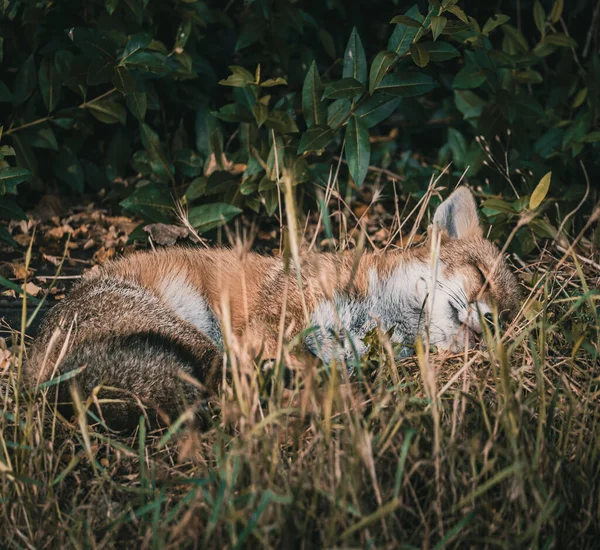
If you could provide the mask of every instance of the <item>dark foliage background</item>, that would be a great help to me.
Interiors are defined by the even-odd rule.
[[[398,173],[404,194],[414,200],[423,195],[432,176],[453,161],[443,184],[454,185],[463,172],[485,198],[484,212],[494,227],[493,237],[505,236],[527,212],[539,214],[519,229],[513,245],[518,253],[527,254],[544,238],[553,236],[565,217],[583,201],[582,207],[561,226],[573,235],[582,227],[598,199],[600,71],[597,0],[468,2],[451,0],[412,3],[397,1],[344,2],[340,0],[168,1],[160,0],[50,1],[5,0],[0,8],[0,216],[5,219],[21,219],[43,192],[52,191],[77,199],[83,193],[99,193],[104,203],[151,221],[167,222],[174,217],[173,196],[188,206],[190,221],[201,233],[244,212],[272,216],[278,212],[278,182],[285,171],[291,176],[302,208],[311,209],[345,143],[339,182],[343,192],[375,177],[368,165]],[[1,226],[0,239],[16,245]],[[384,197],[393,198],[390,182],[383,189]]]

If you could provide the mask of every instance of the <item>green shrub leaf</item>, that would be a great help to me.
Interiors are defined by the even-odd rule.
[[[371,64],[369,80],[369,93],[372,94],[377,88],[391,67],[398,59],[397,53],[390,51],[381,51],[376,56]]]
[[[55,61],[49,58],[44,58],[40,64],[39,75],[39,84],[40,90],[44,104],[49,112],[53,112],[60,98],[60,79],[54,62]]]
[[[9,167],[0,168],[0,196],[5,194],[14,192],[17,185],[30,179],[32,175],[30,171],[23,168],[7,166]]]
[[[390,116],[395,111],[402,101],[402,97],[397,97],[379,92],[377,92],[361,103],[355,114],[361,118],[368,128],[375,126]]]
[[[86,104],[86,107],[95,118],[100,121],[107,124],[113,124],[119,122],[124,125],[126,121],[126,111],[122,104],[109,100],[101,100]]]
[[[411,22],[404,21],[397,24],[388,42],[387,50],[395,52],[399,56],[403,56],[409,49],[423,21],[423,17],[419,12],[418,7],[416,4],[406,12],[405,16],[409,18]],[[412,21],[418,22],[419,26],[415,26]]]
[[[167,191],[152,184],[148,184],[135,190],[133,194],[120,202],[120,206],[124,209],[145,219],[157,223],[169,223],[173,210],[173,202],[171,196]]]
[[[356,185],[361,186],[367,174],[370,160],[370,145],[368,128],[365,122],[359,117],[354,115],[349,118],[346,133],[346,138],[345,153],[350,173]]]
[[[510,20],[509,16],[502,14],[496,14],[488,19],[482,29],[482,33],[487,36],[491,31],[504,24]]]
[[[353,78],[343,78],[343,79],[333,82],[326,87],[323,94],[323,98],[335,99],[348,98],[353,98],[363,93],[365,89],[361,82]]]
[[[335,134],[328,126],[314,126],[306,130],[302,136],[298,149],[298,155],[308,151],[318,151],[324,149],[331,141]]]
[[[397,96],[412,97],[422,95],[435,88],[437,84],[431,77],[423,73],[409,72],[395,73],[386,76],[381,83],[378,89],[384,93]]]
[[[413,61],[416,65],[422,68],[426,66],[429,62],[430,58],[429,52],[419,43],[414,43],[416,44],[412,44],[410,50]]]
[[[367,82],[367,64],[365,52],[362,42],[355,27],[350,36],[345,52],[343,64],[343,78],[352,78],[366,86]]]
[[[442,16],[432,16],[431,19],[431,24],[430,22],[432,33],[433,39],[435,42],[443,31],[448,21],[446,17]]]
[[[316,64],[314,60],[305,76],[302,92],[302,109],[304,118],[308,127],[315,125],[320,125],[325,123],[327,119],[327,108],[325,104],[321,99],[323,88]]]
[[[191,208],[188,214],[188,219],[190,223],[198,232],[202,233],[225,223],[229,221],[242,212],[242,210],[230,204],[222,203],[213,203],[209,204],[205,204]]]

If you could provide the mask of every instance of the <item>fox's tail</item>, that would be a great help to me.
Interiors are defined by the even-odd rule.
[[[151,292],[132,282],[100,278],[82,283],[62,302],[49,313],[43,324],[40,335],[32,347],[25,371],[29,382],[35,385],[53,378],[60,380],[58,384],[48,386],[53,394],[58,390],[58,402],[72,402],[72,390],[76,389],[83,402],[92,396],[93,407],[112,429],[122,429],[135,427],[142,412],[139,403],[160,414],[152,414],[151,421],[167,414],[171,419],[183,410],[186,405],[196,403],[202,397],[203,389],[214,391],[219,383],[222,364],[222,352],[210,338],[170,310]],[[80,371],[69,377],[75,370]]]

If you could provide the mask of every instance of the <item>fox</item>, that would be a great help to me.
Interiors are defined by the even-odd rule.
[[[435,266],[431,262],[431,246],[381,252],[315,252],[301,255],[297,270],[287,269],[283,258],[229,248],[174,247],[135,252],[88,271],[63,300],[49,311],[27,356],[23,372],[28,385],[35,388],[60,375],[59,397],[68,400],[71,384],[84,398],[101,388],[108,388],[102,410],[120,426],[137,425],[140,410],[112,390],[131,394],[145,406],[171,415],[198,399],[202,391],[217,394],[224,379],[226,339],[238,338],[255,357],[276,359],[282,328],[288,342],[300,336],[301,351],[327,364],[350,365],[366,353],[365,335],[375,327],[391,335],[389,340],[400,348],[399,356],[409,355],[418,337],[426,337],[429,345],[456,353],[479,340],[486,323],[495,320],[512,321],[519,307],[519,284],[498,246],[484,237],[473,193],[464,185],[457,188],[436,209],[428,232],[438,239]]]

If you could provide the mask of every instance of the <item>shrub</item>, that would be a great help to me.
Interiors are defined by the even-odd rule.
[[[532,250],[536,237],[554,236],[558,223],[586,196],[593,203],[582,168],[595,173],[598,169],[600,69],[592,1],[581,1],[576,8],[565,10],[563,1],[530,3],[501,2],[504,15],[484,6],[448,0],[391,8],[381,1],[348,5],[341,1],[179,2],[116,0],[88,2],[16,0],[2,6],[0,97],[4,123],[0,164],[2,218],[24,218],[22,207],[47,187],[72,195],[108,189],[103,199],[149,221],[167,222],[173,215],[173,197],[190,207],[190,220],[201,233],[245,210],[274,215],[279,201],[278,183],[284,169],[290,176],[305,207],[313,207],[320,186],[326,183],[333,159],[344,149],[340,185],[354,189],[368,179],[373,165],[399,175],[406,193],[418,198],[424,194],[431,176],[452,162],[443,183],[454,185],[464,173],[486,198],[483,211],[494,226],[494,238],[503,235],[548,192],[557,205],[518,229],[514,243],[522,255]],[[563,226],[567,230],[579,228],[591,209],[584,207]],[[547,173],[539,188],[532,204],[531,193]],[[27,192],[14,197],[18,185]],[[5,229],[0,238],[12,241]]]

